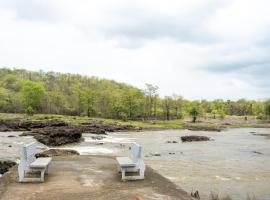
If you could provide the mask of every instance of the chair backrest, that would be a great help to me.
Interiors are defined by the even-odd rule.
[[[142,146],[135,143],[133,143],[129,148],[129,150],[130,156],[133,162],[137,163],[138,161],[143,159],[144,155],[143,156],[143,151]]]
[[[36,143],[34,142],[23,146],[21,150],[21,161],[24,162],[28,163],[29,164],[35,161],[36,160],[35,156],[36,152]]]

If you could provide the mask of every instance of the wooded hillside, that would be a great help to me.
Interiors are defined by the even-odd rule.
[[[102,79],[95,77],[84,76],[75,74],[39,71],[39,72],[28,71],[23,69],[14,69],[0,68],[0,112],[19,113],[26,113],[30,114],[37,113],[43,113],[73,115],[82,115],[92,117],[98,117],[124,119],[154,118],[165,119],[181,118],[185,115],[188,115],[196,110],[199,115],[206,113],[210,114],[214,117],[224,117],[224,115],[238,115],[242,116],[249,115],[255,115],[262,119],[270,114],[270,105],[269,101],[262,102],[250,101],[243,99],[236,101],[225,101],[221,100],[209,101],[204,100],[200,101],[192,101],[186,100],[178,95],[173,95],[169,97],[160,98],[158,92],[158,87],[150,84],[146,84],[146,88],[143,90],[124,83],[120,83],[110,80]]]

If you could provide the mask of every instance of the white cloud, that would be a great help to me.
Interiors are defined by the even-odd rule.
[[[187,98],[198,99],[206,98],[210,99],[221,98],[268,98],[270,82],[268,78],[270,74],[270,39],[269,35],[270,15],[266,10],[270,5],[267,0],[247,1],[240,0],[218,1],[198,1],[192,0],[174,1],[140,0],[136,1],[118,0],[113,1],[105,0],[94,1],[48,0],[33,1],[27,0],[22,4],[20,0],[8,1],[0,0],[0,65],[12,67],[23,67],[33,70],[49,70],[98,76],[128,83],[143,88],[145,83],[153,83],[159,86],[162,95],[180,94]]]

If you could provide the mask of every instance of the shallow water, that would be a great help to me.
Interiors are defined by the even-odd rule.
[[[19,152],[22,146],[30,143],[36,141],[32,136],[28,136],[22,137],[18,136],[23,132],[0,132],[0,158],[2,159],[6,159],[16,161],[18,161],[19,157]],[[48,147],[38,142],[37,143],[37,151],[41,151],[48,148]],[[8,137],[11,136],[13,137]]]
[[[270,134],[270,129],[240,128],[242,129],[230,129],[226,131],[218,132],[214,132],[179,130],[173,130],[119,133],[111,133],[104,138],[91,138],[97,135],[88,134],[84,134],[85,141],[81,143],[73,145],[69,145],[61,148],[70,148],[78,150],[82,154],[107,155],[126,155],[128,144],[132,142],[140,143],[145,148],[145,162],[152,167],[184,189],[189,192],[199,190],[200,194],[203,199],[208,199],[210,192],[218,193],[222,195],[230,195],[235,199],[246,199],[247,195],[254,196],[259,200],[263,200],[270,199],[270,139],[266,137],[253,135],[252,131],[258,134]],[[33,137],[19,137],[7,138],[8,135],[13,135],[13,133],[0,133],[0,157],[13,158],[18,156],[18,148],[28,142],[34,141]],[[205,142],[201,142],[181,143],[180,136],[189,134],[210,136],[213,140]],[[167,143],[167,141],[176,141],[179,143]],[[40,148],[44,148],[46,146],[39,144]],[[162,156],[151,156],[154,154],[159,154]],[[12,147],[7,146],[12,143]]]

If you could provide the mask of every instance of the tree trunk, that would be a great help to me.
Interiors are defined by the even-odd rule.
[[[197,118],[196,116],[193,116],[192,122],[195,123]]]

